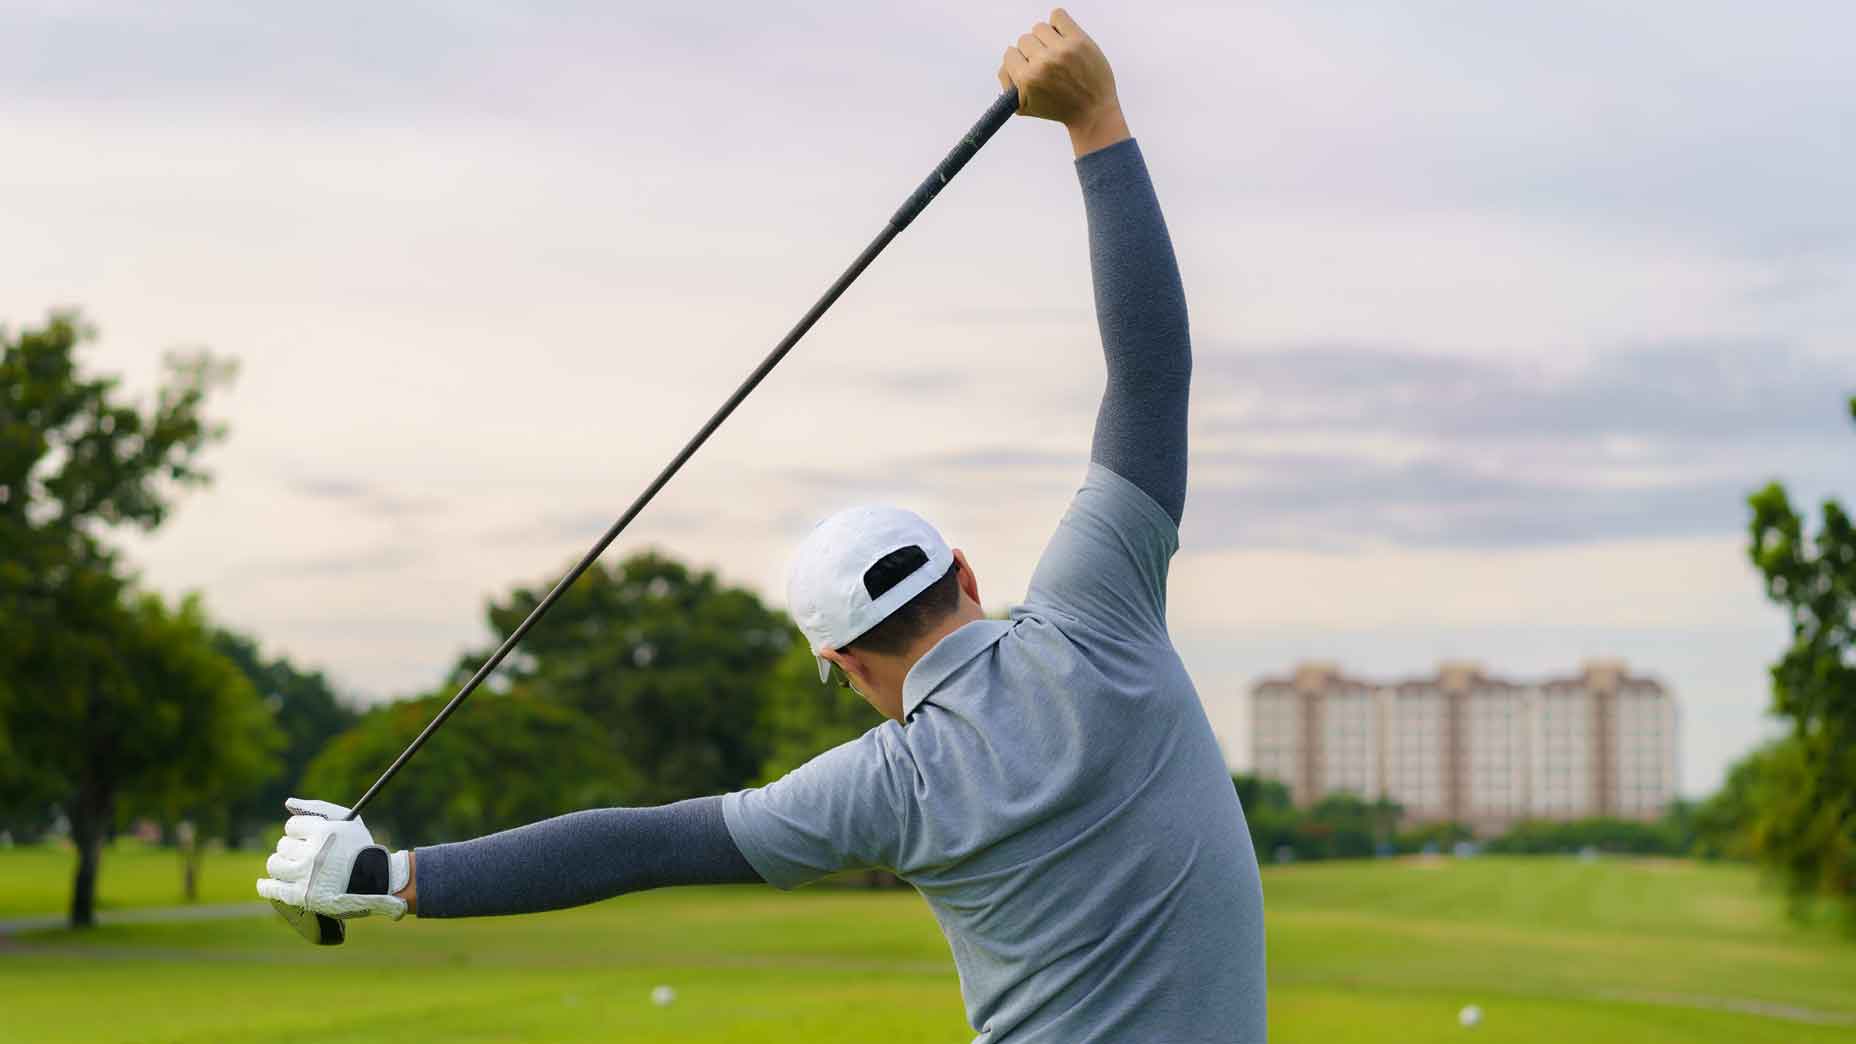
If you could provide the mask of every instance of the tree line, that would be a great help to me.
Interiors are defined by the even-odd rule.
[[[470,650],[425,693],[362,712],[344,705],[323,674],[262,653],[258,640],[215,622],[198,595],[169,601],[144,588],[108,538],[116,531],[159,527],[183,493],[210,480],[201,458],[226,432],[206,415],[209,396],[233,377],[231,364],[203,353],[170,357],[151,399],[133,400],[114,378],[86,374],[80,354],[96,332],[75,313],[61,311],[36,327],[0,332],[0,769],[0,832],[30,841],[64,818],[76,851],[69,916],[74,927],[94,923],[97,874],[109,839],[135,818],[153,819],[171,836],[231,845],[268,844],[290,793],[352,803],[417,733],[489,650]],[[819,750],[855,736],[878,720],[860,697],[821,686],[796,629],[751,592],[655,552],[590,569],[500,672],[366,811],[371,827],[404,845],[455,840],[592,805],[657,803],[739,788],[777,776]],[[493,648],[531,610],[544,589],[522,586],[488,605]]]
[[[1451,821],[1402,825],[1404,807],[1387,799],[1368,800],[1350,793],[1329,794],[1307,808],[1295,807],[1286,783],[1241,773],[1233,777],[1257,854],[1264,861],[1286,862],[1418,854],[1449,854],[1460,845],[1473,845],[1476,851],[1511,854],[1564,854],[1591,851],[1616,854],[1716,857],[1727,853],[1721,846],[1726,834],[1702,821],[1696,803],[1677,800],[1654,822],[1596,816],[1577,820],[1521,820],[1497,837],[1478,839],[1469,826]]]
[[[232,365],[203,352],[169,357],[151,399],[132,400],[114,378],[85,373],[79,355],[96,331],[69,311],[0,338],[0,832],[31,839],[63,813],[76,849],[70,921],[89,925],[105,840],[138,816],[238,845],[267,840],[288,794],[354,801],[547,589],[520,585],[488,603],[489,643],[466,653],[424,693],[361,712],[344,705],[322,674],[262,653],[258,641],[214,620],[197,595],[170,601],[144,589],[108,538],[116,531],[159,527],[183,493],[210,480],[202,456],[226,434],[206,413],[208,397],[232,378]],[[591,568],[493,678],[366,810],[370,826],[401,845],[460,839],[593,805],[657,803],[764,782],[878,722],[856,694],[819,684],[811,656],[789,622],[748,591],[654,551]],[[1830,499],[1813,528],[1775,482],[1751,496],[1750,555],[1771,600],[1787,613],[1792,640],[1772,668],[1773,713],[1793,725],[1790,734],[1736,764],[1719,793],[1700,805],[1679,804],[1659,823],[1524,824],[1489,846],[1513,852],[1597,848],[1760,860],[1782,878],[1801,903],[1827,894],[1856,907],[1856,532],[1844,507]],[[1260,856],[1314,859],[1451,847],[1468,833],[1450,824],[1400,831],[1398,806],[1339,795],[1297,810],[1279,783],[1239,776],[1235,779]]]
[[[858,695],[820,684],[810,653],[790,622],[750,592],[652,550],[592,567],[526,638],[523,646],[368,807],[369,825],[406,844],[460,840],[580,808],[608,805],[650,805],[733,790],[777,777],[819,751],[853,738],[881,720]],[[491,642],[462,656],[452,674],[426,695],[373,709],[333,739],[306,768],[300,789],[319,795],[359,795],[426,724],[462,682],[530,611],[546,587],[520,587],[488,607]]]

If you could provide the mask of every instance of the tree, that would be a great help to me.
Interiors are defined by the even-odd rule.
[[[1823,893],[1844,898],[1856,912],[1856,527],[1840,502],[1825,500],[1816,533],[1809,533],[1782,486],[1775,481],[1751,496],[1750,557],[1763,579],[1768,598],[1785,610],[1791,630],[1791,644],[1772,667],[1772,712],[1792,722],[1795,746],[1766,766],[1784,785],[1770,787],[1753,835],[1761,857],[1779,870],[1796,899]],[[1856,397],[1848,405],[1856,420]]]
[[[791,646],[791,626],[749,590],[725,585],[710,571],[695,571],[665,555],[644,551],[613,565],[596,564],[567,592],[503,667],[509,684],[526,687],[532,695],[578,711],[599,723],[615,757],[633,769],[635,802],[658,803],[734,789],[755,780],[767,759],[769,745],[759,728],[774,666]],[[545,591],[521,587],[489,609],[489,623],[499,642],[525,618]],[[460,670],[474,669],[485,653],[471,655]]]
[[[391,837],[403,845],[462,840],[582,808],[624,804],[637,787],[628,765],[613,756],[602,726],[571,708],[547,701],[520,686],[509,692],[480,691],[428,741],[416,757],[362,812],[377,837]],[[355,801],[444,705],[448,692],[373,709],[311,760],[301,782],[302,795],[348,804]]]
[[[860,736],[884,720],[862,696],[847,687],[819,682],[815,656],[795,629],[789,648],[773,669],[770,690],[763,709],[762,732],[770,750],[758,777],[762,783],[776,779],[818,754]]]
[[[310,761],[336,736],[355,725],[360,714],[341,703],[326,677],[319,671],[303,671],[284,657],[265,658],[253,638],[220,628],[213,633],[213,646],[244,673],[254,686],[284,738],[278,771],[267,784],[235,794],[221,815],[222,833],[228,845],[237,846],[251,823],[273,824],[283,813],[281,803],[295,792]]]
[[[1667,822],[1645,822],[1605,817],[1593,817],[1566,821],[1544,820],[1524,820],[1513,825],[1500,837],[1487,843],[1488,851],[1509,854],[1539,854],[1579,852],[1589,848],[1604,852],[1646,855],[1656,854],[1667,855],[1679,854],[1686,848]]]
[[[1767,749],[1763,747],[1742,758],[1731,766],[1720,790],[1699,803],[1695,811],[1696,835],[1694,854],[1703,859],[1744,859],[1756,856],[1750,845],[1750,827],[1756,812],[1753,802],[1761,760]]]
[[[197,458],[223,432],[203,417],[208,390],[230,376],[231,368],[208,355],[170,356],[153,402],[145,407],[124,397],[115,378],[84,375],[78,365],[78,349],[96,335],[75,313],[63,312],[13,336],[0,329],[0,614],[8,636],[0,646],[0,759],[13,763],[0,780],[0,803],[17,802],[25,791],[56,789],[71,821],[79,855],[72,907],[73,924],[89,924],[93,912],[95,875],[103,837],[113,824],[116,798],[140,768],[125,760],[150,754],[144,737],[167,735],[168,702],[134,682],[124,650],[151,621],[125,598],[127,578],[102,536],[121,525],[151,530],[164,520],[177,489],[206,481]]]
[[[1295,845],[1299,858],[1360,858],[1374,856],[1382,846],[1389,848],[1402,808],[1384,797],[1370,802],[1353,793],[1339,792],[1325,795],[1309,809],[1297,826]]]
[[[1399,832],[1395,838],[1394,844],[1397,851],[1409,854],[1431,854],[1452,851],[1456,844],[1475,841],[1474,831],[1466,824],[1447,820],[1416,824],[1408,830]]]
[[[214,650],[198,599],[189,598],[172,612],[155,596],[145,595],[117,607],[113,614],[88,620],[85,632],[61,634],[47,652],[63,662],[35,665],[34,677],[44,683],[14,717],[35,758],[58,776],[69,798],[66,808],[78,854],[69,919],[73,927],[89,926],[94,921],[94,894],[103,841],[121,817],[133,812],[158,812],[173,817],[223,801],[225,794],[257,784],[272,767],[271,756],[281,743],[253,689],[237,668]]]
[[[205,834],[225,832],[227,809],[277,775],[284,738],[267,707],[238,665],[218,651],[218,633],[209,626],[197,597],[189,597],[171,614],[155,596],[142,596],[134,605],[132,630],[120,650],[125,676],[156,705],[153,713],[142,716],[144,731],[137,737],[146,752],[126,765],[137,770],[121,779],[124,813],[150,815],[170,824],[179,824],[184,899],[195,901]],[[162,732],[147,732],[149,719],[159,720]]]
[[[1241,804],[1247,813],[1269,809],[1282,810],[1292,808],[1291,791],[1287,785],[1271,778],[1239,773],[1232,776]]]
[[[1404,811],[1400,805],[1385,798],[1368,801],[1355,793],[1341,792],[1326,795],[1306,810],[1294,808],[1290,787],[1273,779],[1242,773],[1232,776],[1256,852],[1263,860],[1353,858],[1371,857],[1394,848],[1397,825]]]
[[[1295,849],[1297,827],[1302,816],[1293,806],[1291,791],[1287,785],[1269,778],[1246,774],[1232,776],[1258,858],[1265,860],[1277,859]]]
[[[42,766],[13,757],[0,754],[0,835],[6,835],[19,842],[26,843],[40,839],[55,827],[58,817],[57,803],[63,795],[57,777],[44,771]],[[4,712],[0,712],[0,722],[5,720]]]
[[[1669,801],[1657,823],[1665,847],[1661,850],[1664,854],[1677,855],[1694,854],[1699,840],[1700,802],[1678,797]]]

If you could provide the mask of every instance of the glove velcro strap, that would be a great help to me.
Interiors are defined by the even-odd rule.
[[[347,888],[347,893],[361,895],[386,895],[390,893],[389,854],[383,846],[373,845],[362,849],[356,854]]]

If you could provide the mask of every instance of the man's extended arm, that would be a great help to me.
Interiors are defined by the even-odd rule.
[[[626,893],[670,885],[761,883],[763,878],[745,859],[726,826],[720,796],[649,808],[612,808],[577,812],[465,842],[389,854],[373,840],[363,821],[332,803],[292,798],[285,805],[293,813],[266,867],[269,876],[257,882],[258,895],[298,908],[341,918],[381,913],[396,919],[409,911],[425,917],[459,917],[534,912],[584,904]],[[388,867],[385,887],[356,869],[371,851]]]
[[[1099,48],[1062,9],[1056,9],[1050,24],[1040,23],[1005,53],[999,79],[1019,90],[1022,113],[1063,122],[1070,136],[1086,203],[1097,316],[1107,364],[1107,384],[1096,422],[1091,459],[1132,483],[1161,506],[1176,525],[1182,517],[1186,485],[1186,423],[1191,355],[1184,293],[1169,237],[1138,145],[1132,141],[1116,95],[1113,74]]]
[[[1130,138],[1080,157],[1076,162],[1087,209],[1096,312],[1107,364],[1107,381],[1094,432],[1091,459],[1133,483],[1156,501],[1177,525],[1183,516],[1187,477],[1187,411],[1192,359],[1184,295],[1170,240],[1137,143]]]
[[[760,883],[762,878],[741,855],[724,824],[720,797],[706,797],[653,808],[609,808],[572,813],[465,842],[419,848],[412,853],[412,875],[407,897],[417,916],[442,918],[528,913],[580,905],[631,892],[672,885]]]

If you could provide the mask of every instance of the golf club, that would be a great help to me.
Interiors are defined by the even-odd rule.
[[[908,226],[1015,112],[1019,104],[1016,89],[1007,88],[887,221],[885,226],[585,554],[547,594],[350,809],[347,819],[354,818],[459,706],[489,676],[567,589],[579,578],[886,247],[900,232]],[[339,945],[346,937],[342,921],[273,900],[273,907],[303,937],[316,945]],[[385,893],[385,879],[356,865],[349,891],[364,894]]]

